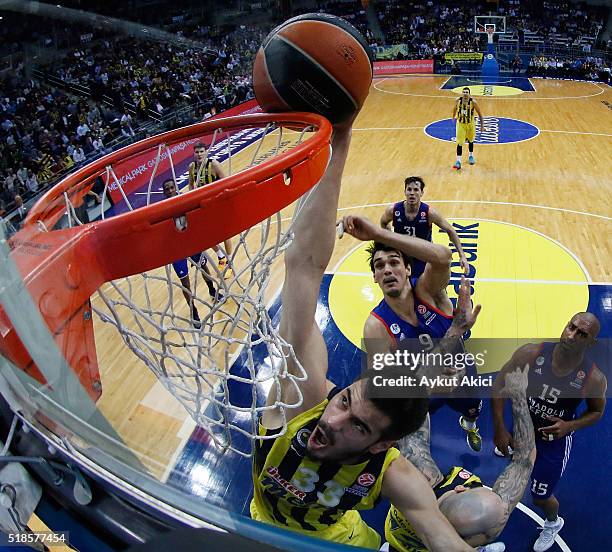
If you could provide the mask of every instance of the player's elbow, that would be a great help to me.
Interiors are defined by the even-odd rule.
[[[435,249],[435,253],[434,258],[430,263],[439,267],[450,268],[452,260],[452,255],[451,250],[447,247],[441,245],[437,245]]]

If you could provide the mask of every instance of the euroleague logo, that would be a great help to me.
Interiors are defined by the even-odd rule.
[[[480,119],[476,116],[476,134],[474,142],[478,144],[500,144],[513,143],[525,141],[532,139],[538,136],[540,131],[536,126],[524,121],[502,117],[484,116],[481,124]],[[426,126],[424,130],[427,135],[433,138],[444,141],[453,142],[456,140],[456,123],[451,119],[443,119],[445,120],[436,121]]]
[[[357,482],[361,485],[367,487],[369,487],[374,484],[376,478],[372,474],[368,473],[362,473],[358,478]]]
[[[427,309],[424,305],[420,304],[417,308],[418,312],[422,315],[425,315],[426,311],[427,313]]]

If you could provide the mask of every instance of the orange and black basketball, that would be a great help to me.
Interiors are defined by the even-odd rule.
[[[361,34],[350,24],[341,18],[333,15],[316,13],[301,15],[288,20],[273,30],[265,39],[256,56],[253,69],[253,85],[256,97],[263,109],[270,112],[287,111],[303,111],[321,113],[333,123],[346,120],[362,106],[368,94],[372,78],[372,58],[367,43]]]

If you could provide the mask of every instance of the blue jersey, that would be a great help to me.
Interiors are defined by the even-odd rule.
[[[421,201],[416,217],[409,219],[407,218],[405,210],[405,202],[394,203],[393,212],[393,230],[397,233],[413,236],[427,240],[432,242],[432,232],[431,223],[429,220],[429,205]]]
[[[405,212],[405,201],[394,203],[393,212],[393,228],[394,232],[424,239],[431,242],[432,240],[432,227],[429,218],[429,205],[425,203],[421,202],[416,216],[412,219],[408,219]],[[418,277],[424,272],[426,263],[418,259],[413,259],[411,266],[411,276]]]
[[[415,292],[418,278],[410,278],[410,283],[413,290],[414,309],[417,320],[416,327],[399,317],[391,308],[384,298],[370,313],[384,324],[390,336],[398,343],[403,340],[408,339],[418,339],[420,335],[426,334],[435,339],[443,337],[451,325],[454,316],[445,314],[437,308],[426,303],[417,296]]]
[[[578,407],[584,398],[584,388],[595,364],[592,360],[585,356],[582,364],[578,369],[563,377],[556,376],[552,370],[552,354],[557,343],[546,342],[541,344],[540,350],[530,368],[527,393],[530,413],[536,432],[539,428],[549,426],[553,424],[548,417],[553,416],[568,421],[574,420]],[[542,436],[541,432],[535,434]]]

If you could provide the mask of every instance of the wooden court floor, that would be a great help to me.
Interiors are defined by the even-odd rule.
[[[597,290],[605,332],[610,332],[610,298],[612,234],[612,108],[612,89],[603,84],[535,79],[535,91],[513,96],[476,97],[485,116],[525,121],[540,130],[533,140],[475,146],[476,165],[467,165],[467,150],[464,146],[464,169],[454,172],[455,143],[434,138],[423,132],[430,123],[450,118],[456,93],[440,89],[447,76],[408,76],[376,80],[363,110],[356,121],[340,201],[340,214],[356,213],[378,220],[385,204],[402,200],[404,178],[419,174],[427,182],[423,200],[463,227],[479,223],[478,268],[474,299],[484,306],[479,326],[482,336],[500,337],[499,328],[508,328],[512,336],[556,337],[566,322],[566,312],[551,306],[586,309]],[[96,340],[104,392],[98,406],[153,476],[164,481],[195,426],[183,409],[123,343],[115,331],[96,320]],[[363,289],[372,283],[358,256],[357,242],[349,238],[338,241],[328,270],[337,270],[336,287]],[[277,262],[268,292],[271,298],[282,283],[282,266]],[[333,305],[330,291],[331,316],[344,318],[341,305],[345,296],[340,291]],[[345,326],[335,319],[343,333],[357,332],[362,320]],[[365,314],[371,307],[366,299],[360,307]],[[563,305],[565,296],[573,298]]]

